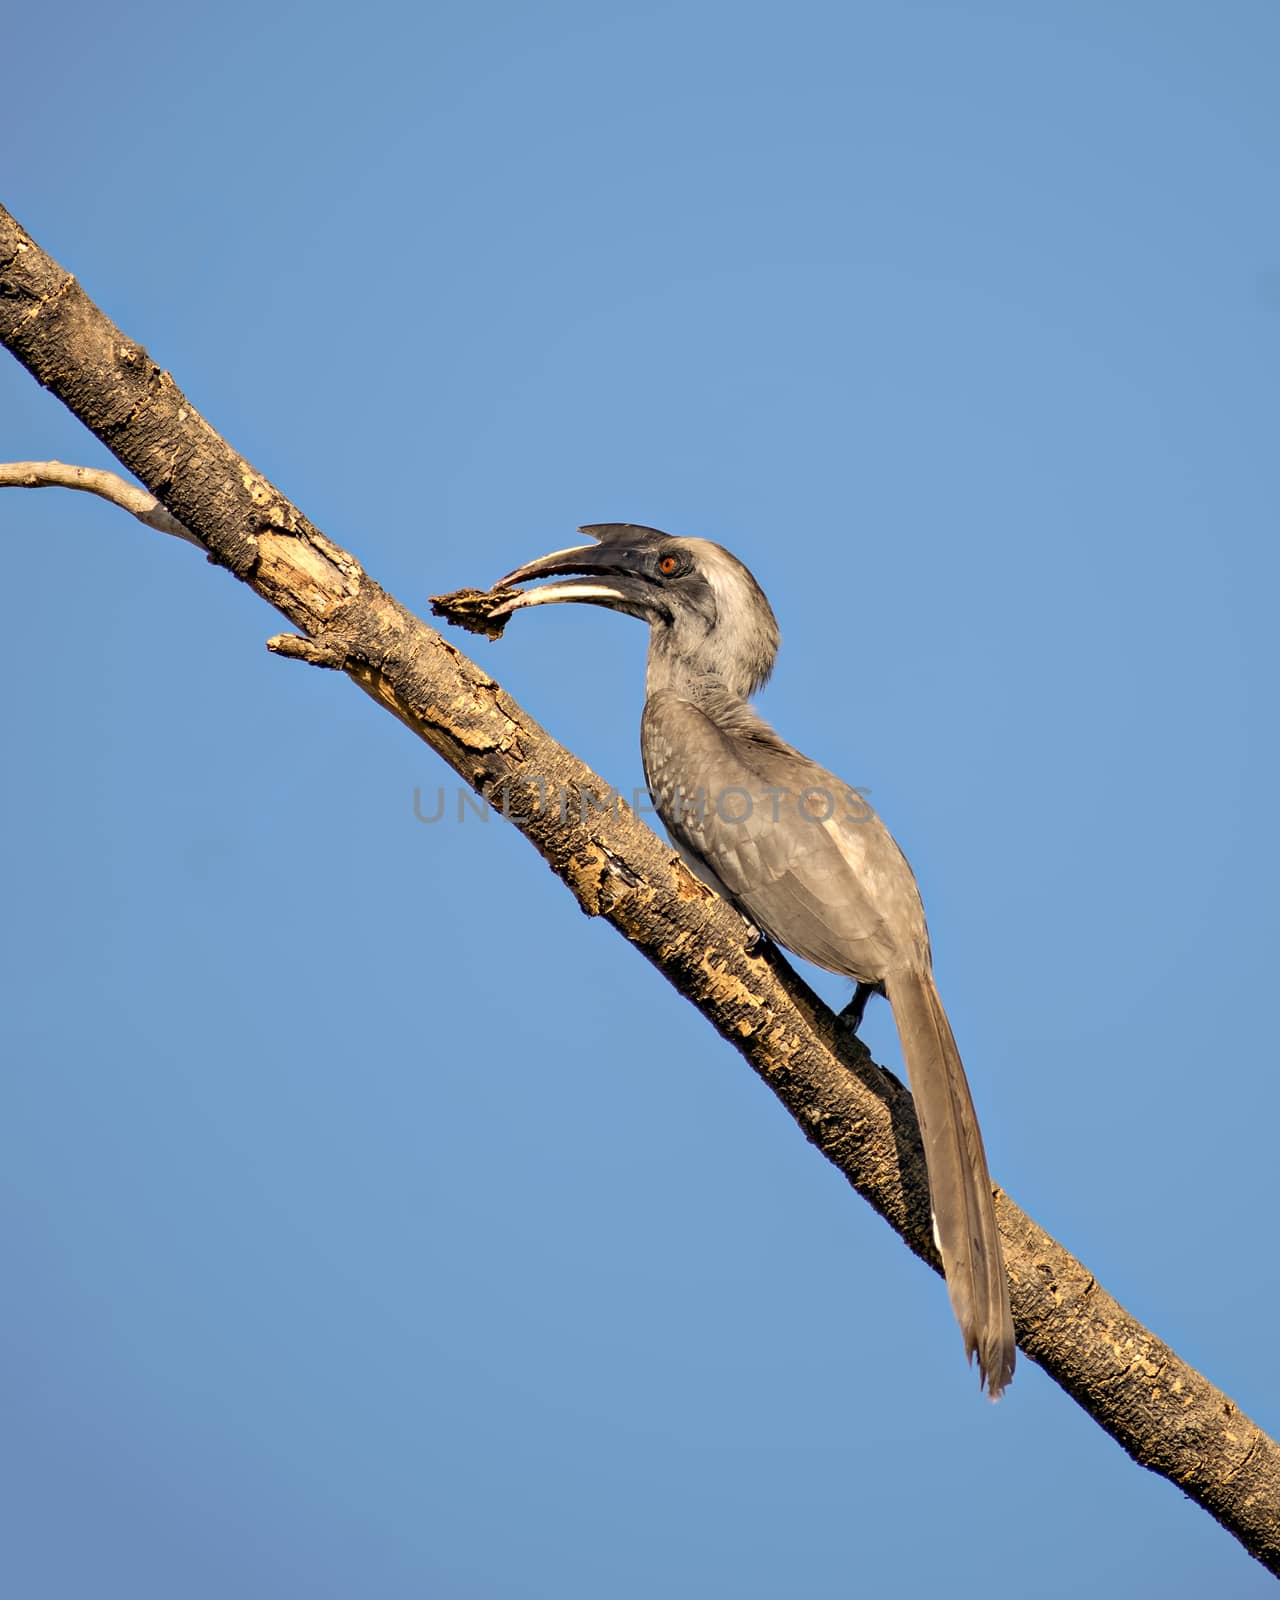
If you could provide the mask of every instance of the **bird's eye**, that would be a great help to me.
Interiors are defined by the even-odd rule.
[[[660,560],[659,565],[659,569],[661,573],[668,576],[674,574],[677,570],[679,566],[679,560],[673,555],[667,555]]]

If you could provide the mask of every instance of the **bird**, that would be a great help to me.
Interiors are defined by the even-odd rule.
[[[493,609],[494,619],[549,603],[578,602],[605,607],[648,623],[649,635],[641,741],[644,773],[657,813],[684,859],[766,939],[856,984],[845,1018],[856,1030],[871,995],[885,995],[892,1010],[922,1135],[929,1185],[934,1237],[966,1352],[990,1398],[997,1400],[1014,1375],[1015,1342],[1008,1283],[982,1136],[960,1054],[935,983],[926,917],[913,871],[890,832],[859,791],[787,744],[749,702],[772,673],[781,640],[777,619],[764,592],[746,565],[718,543],[625,522],[580,527],[591,542],[552,552],[516,568],[499,582],[508,589],[535,583]]]

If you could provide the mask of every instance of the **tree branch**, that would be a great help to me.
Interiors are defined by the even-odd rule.
[[[0,488],[11,487],[37,488],[55,486],[85,491],[98,495],[127,511],[148,527],[181,539],[203,550],[203,545],[150,494],[109,470],[69,465],[55,461],[0,463]]]
[[[353,556],[333,544],[209,426],[141,347],[125,337],[0,207],[0,340],[151,490],[187,535],[283,614],[302,635],[272,640],[276,652],[344,670],[360,688],[409,727],[520,829],[575,895],[584,912],[611,922],[736,1047],[783,1103],[804,1133],[924,1260],[937,1269],[919,1133],[910,1097],[774,952],[752,950],[742,919],[688,873],[677,857],[619,800],[608,806],[609,786],[547,735],[484,671],[372,582]],[[1003,1194],[996,1194],[1020,1346],[1140,1463],[1166,1477],[1209,1512],[1271,1571],[1280,1574],[1280,1449],[1223,1394],[1126,1312],[1089,1272]],[[581,805],[546,804],[545,795],[579,797]]]

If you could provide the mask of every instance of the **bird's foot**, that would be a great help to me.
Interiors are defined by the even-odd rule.
[[[854,995],[847,1006],[838,1015],[838,1020],[852,1033],[856,1036],[861,1026],[868,1001],[872,995],[885,996],[884,984],[878,981],[871,984],[857,983]]]
[[[767,935],[749,918],[744,915],[743,919],[745,924],[746,932],[746,947],[748,955],[757,956],[762,955],[769,949],[771,942]]]

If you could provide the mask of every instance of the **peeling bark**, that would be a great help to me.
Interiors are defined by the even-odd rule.
[[[441,755],[472,788],[502,808],[574,894],[585,913],[610,921],[733,1044],[779,1098],[804,1133],[926,1262],[939,1269],[931,1237],[925,1169],[911,1097],[895,1077],[878,1067],[775,951],[755,948],[739,915],[692,877],[671,850],[622,803],[612,809],[547,805],[547,793],[608,795],[608,785],[544,732],[485,672],[386,593],[213,430],[142,348],[121,334],[59,266],[0,208],[0,338],[43,385],[51,389],[150,491],[211,556],[281,612],[300,633],[272,639],[276,653],[341,671]],[[1211,1514],[1271,1571],[1280,1575],[1280,1449],[1224,1395],[1127,1313],[1068,1252],[998,1191],[997,1204],[1020,1346],[1141,1464],[1166,1477]]]

